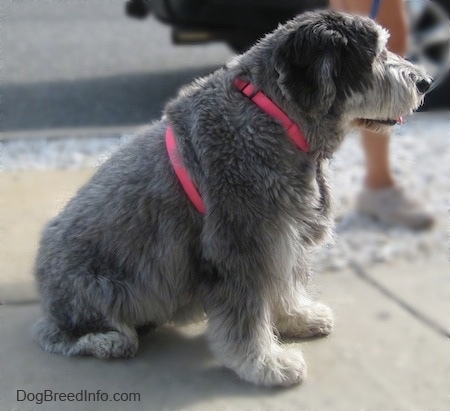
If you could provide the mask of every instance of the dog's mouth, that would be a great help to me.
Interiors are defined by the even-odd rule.
[[[364,127],[368,127],[380,125],[389,126],[393,126],[397,124],[403,124],[403,120],[402,116],[400,116],[396,119],[370,119],[360,118],[356,120],[359,126]]]

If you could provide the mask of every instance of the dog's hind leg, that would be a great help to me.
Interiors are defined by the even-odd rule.
[[[134,356],[138,347],[138,338],[135,330],[128,327],[121,327],[121,330],[113,330],[102,332],[93,332],[85,334],[81,336],[76,336],[60,328],[57,323],[47,317],[43,317],[37,322],[33,328],[33,334],[35,339],[45,351],[69,356],[82,355],[91,355],[100,358],[125,358]]]
[[[90,333],[80,337],[76,343],[75,348],[79,355],[91,355],[100,358],[127,358],[132,357],[136,354],[138,346],[138,339],[136,334],[132,335],[118,331],[111,331],[103,333]]]

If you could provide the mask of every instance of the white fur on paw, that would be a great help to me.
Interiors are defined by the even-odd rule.
[[[334,324],[334,316],[332,310],[324,304],[316,302],[304,307],[296,316],[289,317],[283,320],[279,332],[287,336],[306,338],[304,337],[323,336],[329,335],[332,332]]]
[[[80,353],[94,356],[98,358],[125,358],[132,357],[136,354],[137,348],[137,344],[122,334],[116,331],[112,331],[104,333],[94,333],[88,334],[80,338],[77,343],[77,347]]]
[[[308,328],[312,336],[324,335],[322,336],[328,335],[332,332],[334,324],[334,315],[332,311],[329,307],[324,304],[320,303],[314,303],[310,308],[311,313],[309,319]]]
[[[306,378],[307,372],[307,368],[302,354],[299,350],[291,349],[279,349],[278,352],[270,355],[261,356],[252,361],[246,361],[237,372],[240,377],[245,380],[252,383],[271,387],[276,386],[289,386],[301,383]]]

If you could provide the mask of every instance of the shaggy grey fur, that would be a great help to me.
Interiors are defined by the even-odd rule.
[[[166,107],[163,118],[120,150],[100,168],[95,175],[44,230],[36,263],[36,276],[42,298],[43,317],[35,326],[35,338],[46,351],[68,355],[93,355],[101,358],[134,356],[139,345],[136,328],[151,323],[158,326],[177,319],[192,320],[205,312],[208,318],[208,336],[212,350],[220,360],[247,381],[267,385],[288,385],[301,382],[307,372],[301,352],[281,346],[275,333],[299,337],[329,334],[333,325],[333,314],[327,306],[310,300],[305,289],[308,277],[306,250],[326,239],[331,226],[329,193],[326,176],[326,163],[351,127],[364,126],[376,130],[387,130],[392,120],[415,109],[422,99],[415,83],[429,80],[422,70],[386,51],[386,33],[370,19],[329,12],[315,12],[301,15],[267,36],[246,53],[237,57],[224,68],[187,86]],[[311,148],[309,153],[301,152],[287,136],[281,126],[236,89],[233,82],[237,76],[246,78],[278,104],[304,131]],[[207,215],[201,216],[187,197],[174,173],[165,148],[165,132],[169,123],[173,126],[181,156],[206,205]]]

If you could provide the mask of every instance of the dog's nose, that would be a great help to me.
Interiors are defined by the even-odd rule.
[[[417,88],[420,93],[424,94],[429,90],[432,83],[432,79],[430,78],[424,78],[417,82],[416,85]]]

